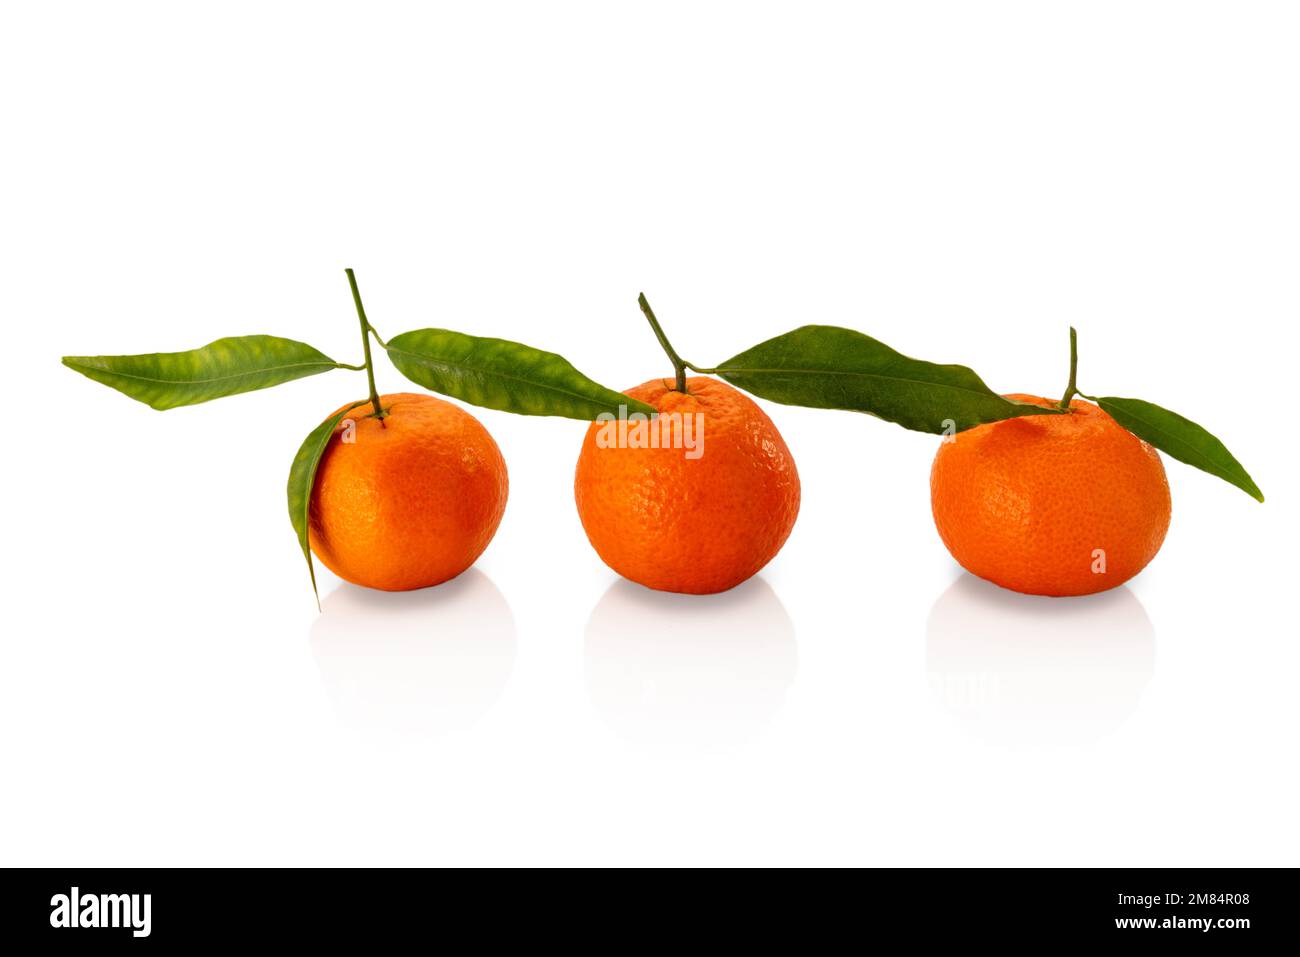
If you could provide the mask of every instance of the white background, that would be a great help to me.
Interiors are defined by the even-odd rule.
[[[500,4],[225,4],[8,4],[0,28],[0,227],[7,395],[0,714],[0,853],[5,864],[828,864],[1273,865],[1297,863],[1296,457],[1292,421],[1300,298],[1300,30],[1294,5],[1280,3]],[[1224,438],[1270,497],[1262,507],[1227,484],[1167,459],[1175,514],[1162,554],[1126,588],[1099,598],[1021,599],[965,577],[942,548],[929,514],[928,471],[937,441],[861,415],[769,406],[803,475],[803,510],[787,547],[758,578],[727,596],[685,599],[621,584],[588,547],[571,501],[583,424],[478,411],[509,461],[512,494],[500,532],[473,572],[443,588],[397,596],[363,592],[324,574],[319,616],[283,504],[288,463],[307,430],[365,388],[361,374],[343,372],[161,414],[61,368],[60,355],[185,350],[223,335],[267,332],[306,340],[345,362],[361,357],[343,266],[355,266],[372,321],[384,336],[428,324],[521,340],[562,353],[592,377],[621,389],[669,371],[634,302],[644,289],[681,352],[705,366],[808,321],[854,326],[916,356],[973,365],[996,390],[1061,393],[1069,323],[1079,327],[1083,390],[1148,398],[1198,420]],[[380,389],[404,388],[385,363]]]

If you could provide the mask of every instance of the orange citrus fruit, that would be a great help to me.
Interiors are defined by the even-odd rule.
[[[1140,572],[1158,552],[1170,523],[1171,497],[1160,455],[1094,404],[1075,399],[1068,414],[1021,417],[979,426],[947,438],[937,453],[931,475],[932,510],[939,534],[954,558],[969,572],[1017,592],[1052,596],[1085,595],[1116,587]],[[1010,395],[1011,399],[1049,406],[1056,404],[1036,396]]]
[[[579,515],[590,542],[605,563],[624,577],[653,589],[698,594],[721,592],[749,579],[779,552],[794,524],[800,504],[800,483],[792,456],[772,421],[752,400],[725,383],[706,377],[688,378],[685,392],[676,391],[671,381],[655,379],[625,392],[655,408],[661,415],[647,424],[627,423],[628,440],[622,444],[608,442],[615,423],[593,422],[587,433],[576,469],[575,496]],[[648,447],[647,436],[656,428],[666,437],[673,423],[681,423],[676,439]]]
[[[379,397],[387,416],[376,418],[369,404],[357,407],[336,429],[320,461],[313,488],[309,520],[309,545],[323,564],[340,577],[355,584],[394,592],[439,584],[459,574],[473,564],[491,540],[502,518],[508,491],[507,469],[498,447],[483,425],[460,407],[430,395],[399,393]]]

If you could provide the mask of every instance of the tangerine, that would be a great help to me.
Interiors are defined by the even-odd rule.
[[[800,504],[800,482],[793,459],[777,428],[755,402],[726,383],[708,377],[690,377],[683,392],[659,378],[625,391],[627,395],[651,405],[661,414],[642,429],[651,434],[656,423],[679,421],[682,430],[694,432],[699,454],[674,442],[630,441],[614,445],[604,440],[612,423],[594,422],[587,432],[575,475],[575,499],[584,530],[601,559],[620,575],[653,589],[705,595],[730,589],[754,575],[777,554],[792,530]],[[629,421],[628,436],[637,428]]]
[[[508,493],[507,467],[494,440],[477,418],[450,402],[425,394],[399,393],[379,397],[386,416],[366,415],[369,406],[360,406],[337,427],[320,460],[312,493],[309,520],[309,539],[312,550],[327,568],[351,583],[388,591],[402,591],[435,585],[455,577],[473,564],[493,538],[503,515]]]
[[[945,439],[935,458],[930,479],[933,517],[942,540],[958,563],[971,573],[1017,592],[1053,596],[1087,595],[1119,586],[1142,570],[1160,549],[1170,523],[1171,497],[1164,468],[1157,450],[1122,427],[1098,405],[1075,399],[1068,414],[1019,417],[978,426]],[[1012,395],[1007,398],[1050,407],[1057,404],[1036,396]]]

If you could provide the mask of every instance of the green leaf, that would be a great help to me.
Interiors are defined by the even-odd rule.
[[[311,497],[319,462],[338,424],[353,410],[359,406],[366,404],[366,400],[353,403],[327,419],[315,428],[302,443],[292,463],[287,485],[287,494],[289,515],[307,563],[314,593],[316,593],[316,583],[308,533]]]
[[[306,343],[268,335],[254,335],[219,339],[203,347],[185,352],[93,357],[65,356],[62,364],[159,410],[195,404],[230,395],[257,390],[338,368],[339,364]]]
[[[1006,399],[990,390],[974,371],[961,365],[940,365],[908,357],[864,334],[844,328],[811,324],[770,339],[721,364],[715,371],[727,381],[758,396],[784,404],[864,412],[917,431],[940,434],[968,429],[977,425],[1025,415],[1054,414],[1055,410]]]
[[[619,406],[648,415],[656,411],[650,406],[590,380],[559,355],[502,339],[477,337],[442,329],[424,329],[399,334],[385,343],[389,357],[402,374],[423,387],[481,406],[519,414],[562,416],[590,421],[603,413],[618,414]]]
[[[1148,443],[1175,458],[1218,477],[1241,489],[1260,502],[1264,502],[1264,495],[1243,467],[1221,441],[1198,424],[1176,413],[1144,400],[1115,397],[1101,397],[1093,400],[1123,427]]]

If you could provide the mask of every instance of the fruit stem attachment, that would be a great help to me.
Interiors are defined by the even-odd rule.
[[[1070,368],[1068,384],[1064,395],[1059,404],[1060,409],[1068,411],[1070,407],[1070,401],[1078,393],[1077,386],[1077,366],[1078,362],[1077,341],[1077,333],[1074,327],[1070,327],[1069,331],[1070,337]]]
[[[656,318],[645,296],[641,293],[638,300],[639,305],[649,322],[661,346],[674,366],[675,374],[675,390],[686,393],[686,369],[688,364],[682,360],[673,348]]]
[[[373,407],[375,417],[382,420],[388,414],[382,409],[375,382],[370,342],[370,334],[374,333],[378,337],[368,322],[353,270],[347,267],[345,270],[349,283],[361,326],[364,355],[364,367],[367,374],[370,394],[370,401]]]

